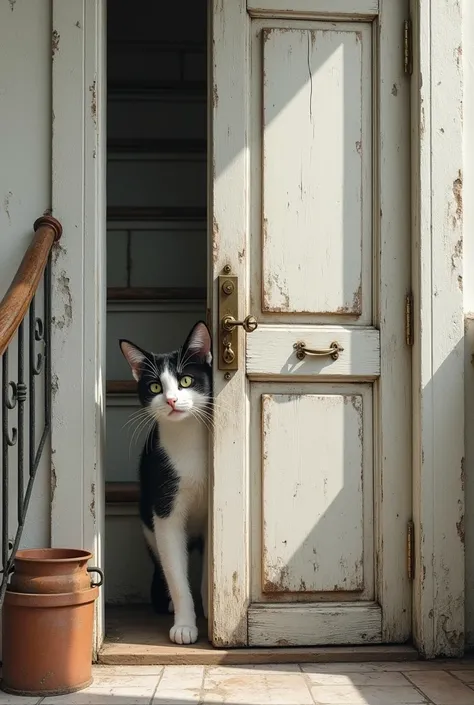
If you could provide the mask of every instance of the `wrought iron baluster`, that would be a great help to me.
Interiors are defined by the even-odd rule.
[[[35,388],[35,369],[36,365],[35,354],[35,333],[36,327],[35,298],[34,296],[30,304],[29,315],[29,474],[32,475],[35,457],[36,437],[36,407],[35,403],[36,399]]]
[[[2,560],[3,570],[5,571],[7,566],[9,549],[8,540],[9,509],[8,505],[9,495],[9,455],[8,451],[9,447],[8,414],[9,383],[8,376],[8,348],[4,353],[2,359],[2,464]]]
[[[16,553],[19,547],[36,475],[51,427],[51,339],[50,335],[51,319],[51,249],[53,241],[58,241],[62,232],[61,224],[50,216],[44,216],[35,222],[36,244],[41,252],[49,241],[47,258],[43,276],[44,298],[41,317],[36,316],[36,297],[29,295],[28,325],[25,316],[14,324],[17,335],[17,362],[18,366],[16,382],[9,380],[9,347],[13,334],[3,343],[1,368],[2,420],[2,527],[1,551],[2,559],[0,593],[0,609],[6,592]],[[9,475],[10,465],[9,448],[18,444],[18,458],[17,475],[18,493],[17,504],[18,524],[11,542],[9,538]],[[37,439],[36,378],[43,373],[44,387],[44,418],[41,434]],[[22,266],[31,268],[31,246],[23,259]],[[1,304],[6,312],[11,310],[8,291]],[[16,426],[12,427],[9,412],[17,406]],[[28,476],[25,477],[25,454],[28,441]],[[26,414],[25,405],[29,395],[29,408]],[[25,354],[25,341],[28,335],[28,350]]]
[[[51,382],[51,270],[52,256],[50,253],[44,275],[44,367],[45,371],[44,375],[45,385],[44,393],[45,399],[45,427],[49,430],[51,422],[51,391],[52,387]]]
[[[18,413],[18,493],[17,501],[18,519],[19,524],[23,522],[24,478],[24,406],[27,396],[27,387],[24,381],[24,321],[22,321],[18,330],[18,376],[17,391]]]

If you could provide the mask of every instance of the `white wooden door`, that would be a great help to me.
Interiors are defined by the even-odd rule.
[[[212,21],[211,149],[212,275],[216,408],[213,446],[212,577],[211,639],[216,646],[276,646],[405,642],[411,635],[411,598],[406,559],[407,525],[411,517],[411,392],[410,355],[405,333],[405,303],[410,284],[408,83],[403,70],[403,26],[407,3],[394,0],[215,0]],[[225,270],[238,277],[239,319],[255,314],[260,325],[253,333],[238,333],[239,369],[229,372],[220,369],[218,278]],[[324,354],[298,357],[295,343]],[[334,342],[339,346],[338,358],[326,353]]]

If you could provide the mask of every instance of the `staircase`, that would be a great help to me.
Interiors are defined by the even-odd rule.
[[[132,443],[134,426],[126,423],[137,409],[136,386],[118,345],[118,338],[128,338],[144,348],[160,352],[180,346],[195,321],[206,317],[207,240],[206,223],[207,184],[207,108],[206,3],[202,0],[188,0],[176,8],[148,3],[139,20],[132,17],[125,2],[111,3],[108,20],[108,69],[107,316],[107,381],[106,568],[109,576],[107,600],[116,603],[148,600],[148,558],[141,554],[137,510],[137,464],[145,434],[136,434]],[[116,562],[126,562],[115,581]],[[124,586],[122,576],[127,572],[135,577]]]

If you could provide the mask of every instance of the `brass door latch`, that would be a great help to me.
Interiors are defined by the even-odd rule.
[[[238,349],[238,329],[241,328],[247,333],[252,333],[258,327],[258,323],[255,317],[251,315],[246,316],[243,320],[239,320],[238,315],[238,277],[230,275],[221,275],[218,279],[219,292],[218,293],[219,338],[218,342],[219,350],[218,366],[220,370],[230,371],[238,369],[239,360]]]

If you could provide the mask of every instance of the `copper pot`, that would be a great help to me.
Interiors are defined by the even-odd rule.
[[[14,571],[10,583],[11,591],[21,593],[46,594],[75,592],[101,586],[103,579],[102,572],[97,568],[88,568],[87,564],[93,555],[85,550],[53,548],[45,549],[30,549],[17,551],[14,562]],[[100,575],[99,583],[92,582],[89,573],[95,572]]]
[[[38,697],[71,693],[84,688],[92,683],[92,649],[94,614],[94,603],[99,593],[98,587],[94,587],[82,591],[59,594],[31,594],[6,591],[3,609],[3,660],[1,689],[8,693]]]

